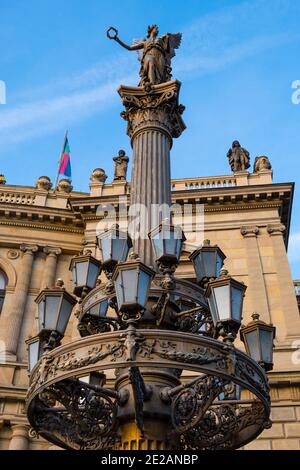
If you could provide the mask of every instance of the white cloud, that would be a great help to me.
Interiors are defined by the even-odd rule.
[[[58,77],[34,89],[21,90],[17,98],[20,106],[1,108],[0,121],[0,131],[1,147],[28,140],[40,135],[48,134],[62,127],[68,127],[71,123],[80,121],[107,108],[116,96],[116,89],[121,82],[136,84],[138,80],[138,64],[135,52],[129,53],[117,50],[115,56],[94,65],[86,70],[80,71],[68,77]],[[250,29],[243,34],[247,24],[245,20],[250,16],[255,20],[257,14],[263,15],[269,15],[269,11],[264,2],[260,0],[252,0],[202,16],[184,29],[181,49],[174,61],[174,77],[202,74],[225,68],[252,55],[279,45],[299,40],[300,36],[296,34],[278,32],[271,35],[256,29]],[[278,6],[282,9],[285,4],[280,0],[274,0]],[[132,75],[128,76],[128,70],[133,71]]]

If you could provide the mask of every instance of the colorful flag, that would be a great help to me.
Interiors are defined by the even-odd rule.
[[[64,145],[60,160],[59,167],[58,175],[63,175],[68,178],[71,179],[71,172],[70,153],[70,149],[69,145],[68,138],[66,135]]]

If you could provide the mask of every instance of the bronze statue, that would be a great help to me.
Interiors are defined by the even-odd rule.
[[[271,164],[268,157],[266,156],[259,156],[255,158],[254,167],[254,169],[253,169],[255,173],[265,170],[271,170],[272,168]]]
[[[232,144],[232,148],[230,148],[227,154],[227,155],[231,169],[233,172],[244,171],[250,167],[250,156],[249,152],[245,149],[241,147],[239,141],[235,140]]]
[[[171,60],[175,55],[175,49],[179,48],[181,41],[182,34],[180,33],[174,34],[168,33],[158,38],[159,31],[157,25],[154,24],[149,26],[148,25],[147,38],[137,39],[133,40],[133,45],[129,46],[118,38],[118,32],[115,28],[110,27],[107,32],[107,37],[114,40],[127,50],[137,50],[139,58],[141,62],[141,66],[139,74],[141,78],[139,86],[154,85],[166,82],[171,79]]]
[[[114,157],[113,160],[115,162],[114,175],[114,181],[126,181],[127,170],[129,159],[124,150],[119,150],[118,155],[119,156]]]

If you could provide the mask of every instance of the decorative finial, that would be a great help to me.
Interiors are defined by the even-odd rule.
[[[56,287],[63,288],[64,284],[64,282],[62,278],[58,278],[56,281]]]
[[[204,241],[203,239],[203,246],[210,246],[210,242],[211,243],[209,239],[205,239]]]
[[[224,277],[229,275],[229,271],[225,268],[222,268],[220,271],[220,277]]]
[[[254,312],[251,316],[253,320],[254,321],[258,321],[260,317],[260,315],[256,312]]]
[[[133,252],[131,252],[129,256],[129,259],[132,261],[140,261],[139,255],[137,253]]]
[[[104,184],[107,178],[107,176],[104,169],[100,168],[95,168],[97,169],[94,169],[90,177],[90,181],[93,183],[102,183]]]

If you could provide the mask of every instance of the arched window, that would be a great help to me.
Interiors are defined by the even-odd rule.
[[[0,269],[0,312],[1,314],[3,304],[4,302],[6,288],[7,282],[7,278],[6,274],[2,271]]]

